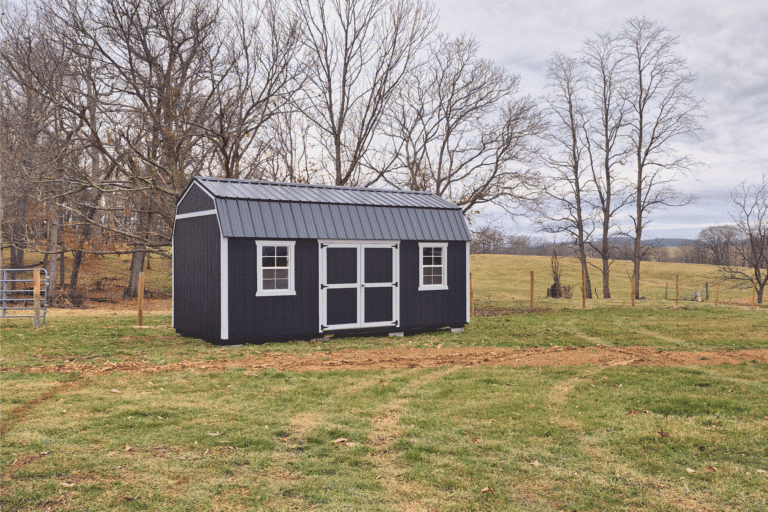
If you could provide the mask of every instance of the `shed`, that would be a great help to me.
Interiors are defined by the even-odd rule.
[[[329,333],[422,330],[464,326],[469,320],[469,232],[460,208],[431,193],[196,177],[191,181],[177,204],[173,235],[173,325],[178,333],[226,344],[281,338],[310,338]]]

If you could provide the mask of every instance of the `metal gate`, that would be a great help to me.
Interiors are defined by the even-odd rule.
[[[45,269],[0,269],[1,279],[0,285],[2,292],[2,318],[13,318],[34,317],[34,274],[36,270],[41,272],[40,303],[41,319],[44,326],[47,309],[47,292],[49,281],[48,274]]]

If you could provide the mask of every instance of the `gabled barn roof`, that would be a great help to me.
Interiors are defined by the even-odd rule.
[[[442,198],[425,192],[398,191],[367,188],[354,188],[196,177],[190,185],[197,184],[215,200],[222,236],[271,239],[386,240],[469,241],[470,235],[460,208]]]

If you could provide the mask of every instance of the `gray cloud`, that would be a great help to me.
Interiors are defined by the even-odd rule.
[[[481,44],[481,54],[521,76],[523,92],[537,97],[544,89],[546,60],[556,51],[574,55],[594,33],[618,32],[627,18],[645,15],[665,26],[678,38],[678,54],[687,60],[690,68],[698,77],[693,91],[705,99],[705,128],[698,141],[678,140],[675,147],[685,154],[690,154],[703,164],[696,176],[681,177],[678,185],[682,193],[703,196],[710,193],[727,200],[727,189],[744,180],[753,180],[768,169],[768,17],[768,4],[763,0],[724,2],[709,0],[688,0],[592,1],[588,0],[531,2],[514,0],[437,0],[436,4],[441,13],[440,30],[455,35],[466,33],[474,35]],[[703,210],[676,210],[665,212],[663,218],[665,226],[672,226],[677,218],[695,237],[701,219],[709,225],[728,223],[727,207],[710,204]]]

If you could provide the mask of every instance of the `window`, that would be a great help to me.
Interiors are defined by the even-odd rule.
[[[420,260],[419,285],[419,291],[434,290],[447,290],[447,243],[435,244],[419,243]]]
[[[294,242],[274,241],[257,241],[257,278],[258,282],[256,296],[295,295],[294,280]]]

